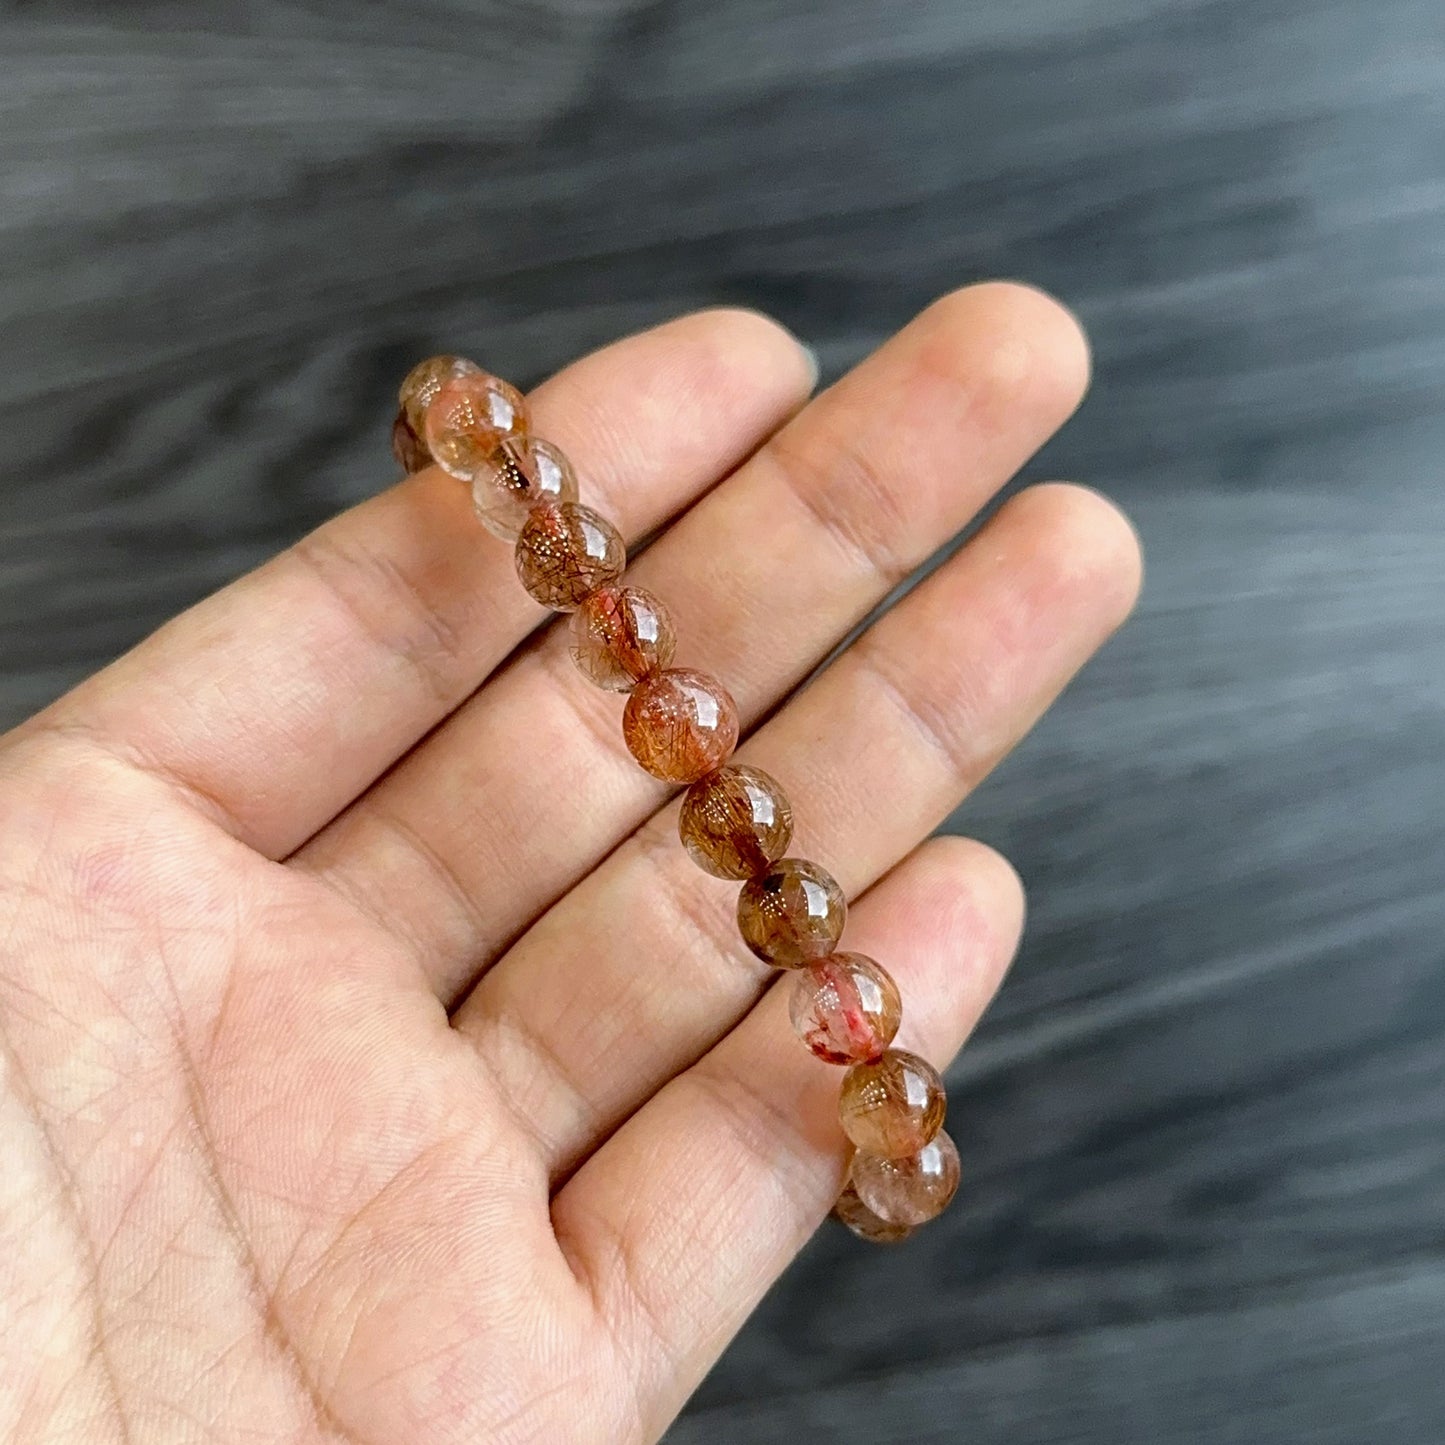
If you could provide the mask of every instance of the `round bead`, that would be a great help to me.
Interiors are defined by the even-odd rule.
[[[591,593],[574,614],[571,631],[571,656],[582,673],[598,686],[613,691],[626,692],[649,673],[668,667],[675,651],[675,634],[664,604],[643,588],[606,586]]]
[[[740,892],[737,912],[738,924],[743,940],[756,956],[779,967],[794,968],[833,952],[845,925],[846,899],[837,881],[816,863],[800,858],[783,858],[768,871],[747,881]]]
[[[792,808],[777,781],[761,770],[747,765],[730,765],[696,781],[685,795],[679,818],[679,833],[686,850],[699,867],[717,877],[742,881],[765,871],[785,853],[793,833]]]
[[[918,1150],[902,1158],[887,1158],[860,1151],[853,1159],[850,1179],[861,1205],[886,1224],[909,1228],[924,1224],[941,1214],[956,1194],[960,1178],[960,1162],[956,1147],[947,1133],[942,1132]]]
[[[624,709],[623,732],[629,750],[640,765],[654,776],[672,783],[690,783],[718,767],[731,754],[739,735],[739,718],[735,703],[725,689],[709,675],[686,669],[668,669],[649,674],[635,686]]]
[[[614,583],[626,567],[625,544],[614,526],[601,515],[580,503],[570,502],[557,505],[545,504],[534,509],[528,516],[516,540],[515,565],[522,584],[533,598],[556,611],[574,611],[595,589]]]
[[[400,409],[394,421],[392,431],[392,452],[406,475],[411,475],[430,464],[432,459],[424,444],[409,423],[405,409]]]
[[[907,1051],[890,1049],[876,1060],[852,1066],[844,1076],[839,1103],[839,1115],[844,1132],[859,1150],[889,1159],[914,1155],[940,1131],[946,1111],[946,1096],[939,1073],[923,1059]]]
[[[482,372],[458,375],[443,383],[425,409],[420,434],[435,462],[446,472],[468,483],[473,483],[504,440],[527,432],[526,408],[521,394],[506,382]]]
[[[398,397],[401,413],[413,434],[420,437],[427,408],[447,381],[466,375],[482,375],[482,369],[475,363],[465,358],[451,355],[440,355],[428,358],[414,366],[401,383]]]
[[[576,502],[578,490],[576,478],[570,463],[557,447],[545,440],[517,435],[502,442],[495,452],[477,466],[472,482],[473,505],[479,519],[490,532],[506,541],[515,541],[532,510],[541,504]]]
[[[862,1202],[850,1180],[845,1186],[834,1206],[833,1213],[852,1233],[868,1242],[887,1244],[900,1242],[912,1233],[911,1227],[891,1223],[881,1218]]]
[[[902,1001],[896,982],[875,961],[859,953],[839,952],[814,962],[798,973],[791,992],[790,1015],[795,1032],[818,1058],[839,1065],[872,1061],[880,1057],[892,1042],[901,1021]]]

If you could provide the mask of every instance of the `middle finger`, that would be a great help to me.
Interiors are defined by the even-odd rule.
[[[797,683],[856,621],[964,524],[1070,414],[1087,384],[1087,350],[1076,324],[1058,304],[1025,287],[992,283],[947,296],[801,413],[732,478],[684,516],[627,575],[667,601],[680,637],[679,662],[714,671],[734,695],[746,725]],[[666,787],[638,770],[621,743],[619,699],[586,684],[557,645],[530,648],[316,840],[297,860],[367,908],[408,943],[435,991],[449,1007],[508,942],[655,809]]]

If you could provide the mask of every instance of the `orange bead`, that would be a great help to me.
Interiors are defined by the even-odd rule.
[[[426,408],[448,380],[464,375],[481,373],[481,368],[467,359],[450,355],[441,355],[428,358],[414,366],[404,379],[399,390],[399,410],[393,425],[392,438],[393,453],[406,474],[410,475],[431,464],[432,458],[422,434]]]
[[[698,780],[685,795],[679,816],[679,836],[689,854],[702,869],[716,877],[743,880],[765,871],[786,852],[793,830],[792,808],[777,781],[760,769],[744,765],[728,765]]]
[[[543,439],[516,435],[502,442],[495,452],[477,466],[472,483],[473,506],[479,519],[491,533],[507,541],[515,541],[532,510],[539,505],[577,501],[577,481],[571,465],[558,448]]]
[[[428,358],[414,366],[401,383],[398,398],[402,416],[416,436],[421,437],[426,410],[441,388],[448,380],[467,375],[482,375],[482,369],[475,363],[465,358],[452,355],[441,355]]]
[[[505,440],[525,433],[529,429],[525,404],[521,394],[507,383],[483,372],[456,375],[442,384],[425,409],[420,435],[434,460],[443,470],[465,482],[473,483]]]
[[[598,687],[621,692],[630,691],[645,675],[670,665],[675,649],[675,636],[668,612],[658,599],[642,588],[604,586],[591,593],[574,614],[571,631],[571,655],[579,670]]]
[[[425,445],[411,428],[404,409],[398,411],[392,430],[392,452],[406,475],[411,475],[431,464],[431,457]]]
[[[818,864],[799,858],[784,858],[763,873],[745,883],[740,893],[737,911],[738,927],[745,943],[756,956],[778,967],[795,968],[833,952],[842,933],[846,916],[846,900],[840,885]]]
[[[902,1002],[896,982],[874,961],[861,953],[838,952],[814,962],[797,972],[790,999],[790,1016],[795,1032],[817,1057],[836,1065],[867,1062],[880,1057],[892,1042],[901,1022]]]
[[[844,1076],[839,1103],[839,1117],[845,1133],[858,1150],[890,1159],[915,1154],[939,1132],[946,1113],[946,1095],[939,1073],[923,1059],[907,1051],[890,1049],[876,1060],[851,1066]]]
[[[956,1147],[947,1132],[941,1132],[915,1152],[898,1158],[887,1158],[860,1151],[853,1159],[849,1178],[861,1205],[878,1219],[893,1226],[911,1228],[928,1222],[942,1213],[956,1194],[962,1171]]]
[[[862,1202],[850,1179],[834,1205],[833,1214],[856,1236],[868,1242],[887,1244],[899,1242],[911,1236],[911,1227],[891,1223],[881,1218]]]
[[[594,590],[614,583],[624,570],[626,559],[624,542],[614,526],[598,513],[579,503],[539,506],[529,514],[517,538],[514,557],[519,578],[531,597],[556,611],[574,611]]]
[[[736,705],[721,684],[707,674],[687,669],[667,669],[646,675],[634,688],[624,709],[623,732],[626,744],[638,764],[654,776],[672,783],[689,783],[717,768],[733,752],[740,726]]]

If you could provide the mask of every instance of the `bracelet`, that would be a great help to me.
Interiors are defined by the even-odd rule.
[[[915,1054],[891,1048],[903,1011],[897,984],[879,964],[862,954],[837,950],[847,905],[839,884],[817,863],[787,854],[793,831],[792,807],[777,781],[757,767],[728,763],[741,731],[736,704],[716,678],[672,665],[676,637],[665,605],[643,588],[619,584],[626,562],[625,542],[611,522],[580,502],[574,469],[556,446],[532,434],[525,400],[516,389],[462,357],[438,356],[422,362],[405,377],[393,433],[393,451],[408,475],[432,463],[471,487],[476,514],[489,532],[514,544],[516,571],[529,595],[552,610],[572,614],[570,654],[584,677],[601,688],[628,694],[621,721],[625,744],[642,769],[665,782],[687,786],[679,817],[679,834],[689,856],[709,875],[742,883],[737,908],[738,931],[753,955],[774,967],[796,971],[789,1004],[792,1028],[818,1059],[844,1067],[839,1106],[841,1127],[855,1149],[834,1214],[859,1237],[876,1242],[898,1241],[945,1209],[959,1186],[960,1166],[956,1147],[943,1128],[946,1094],[938,1071]]]

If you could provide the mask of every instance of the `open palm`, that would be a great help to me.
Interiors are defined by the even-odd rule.
[[[620,741],[618,697],[588,687],[515,577],[509,550],[476,526],[462,485],[429,469],[347,513],[185,616],[0,742],[0,1439],[28,1442],[638,1442],[655,1440],[754,1304],[828,1211],[846,1160],[834,1110],[839,1076],[791,1039],[784,1000],[734,936],[734,890],[688,862],[663,786],[634,768]],[[1011,868],[981,844],[924,837],[1023,732],[1132,604],[1139,566],[1129,526],[1092,492],[1058,485],[1028,489],[783,708],[775,708],[862,617],[965,523],[1075,406],[1087,378],[1086,348],[1068,315],[1031,290],[995,284],[947,297],[816,401],[807,356],[783,330],[748,312],[700,313],[614,345],[563,372],[534,394],[536,425],[574,458],[588,499],[635,538],[665,528],[630,573],[671,603],[682,662],[715,671],[734,692],[751,733],[740,754],[781,778],[798,813],[797,849],[828,866],[856,900],[846,942],[885,961],[909,1000],[901,1042],[942,1065],[990,997],[1017,941],[1022,895]]]

